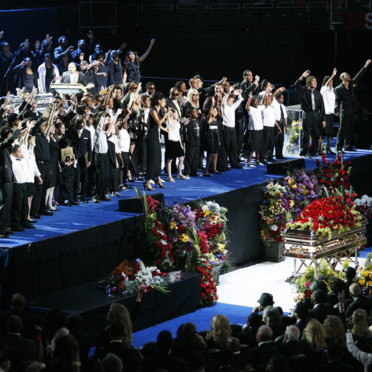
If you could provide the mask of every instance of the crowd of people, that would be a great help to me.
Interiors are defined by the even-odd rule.
[[[291,315],[284,315],[282,309],[274,304],[274,295],[264,292],[258,300],[258,306],[249,314],[245,325],[231,324],[225,315],[219,314],[213,317],[209,330],[198,330],[195,324],[190,322],[180,325],[174,339],[170,330],[160,331],[156,340],[143,345],[139,350],[132,345],[133,322],[141,316],[142,301],[146,301],[143,291],[139,289],[135,307],[131,313],[120,303],[112,303],[107,314],[107,326],[101,329],[89,329],[80,315],[73,313],[67,316],[55,308],[44,315],[30,311],[22,294],[14,294],[11,299],[11,308],[0,314],[0,371],[74,371],[105,372],[170,371],[246,371],[295,372],[370,371],[372,367],[372,329],[371,322],[372,298],[364,294],[360,285],[355,279],[356,269],[348,267],[345,272],[345,280],[334,278],[330,283],[330,291],[321,279],[311,284],[312,296],[297,303]]]
[[[42,215],[53,215],[59,205],[73,206],[81,203],[111,201],[110,196],[120,196],[119,192],[128,188],[128,182],[144,181],[144,188],[153,192],[153,185],[165,188],[161,175],[163,162],[168,183],[183,180],[202,175],[207,177],[227,171],[231,168],[241,168],[245,161],[249,169],[277,160],[285,159],[283,153],[284,135],[287,131],[287,115],[284,103],[284,86],[276,90],[271,82],[245,69],[242,83],[231,85],[226,78],[206,88],[200,75],[193,76],[188,82],[179,81],[170,89],[168,97],[156,90],[155,82],[148,82],[142,88],[140,64],[146,59],[155,43],[153,38],[146,52],[142,56],[130,49],[123,58],[126,42],[117,50],[103,51],[101,44],[95,42],[93,32],[89,31],[87,40],[79,40],[76,50],[69,44],[65,36],[61,36],[56,47],[48,34],[42,42],[36,41],[33,48],[27,38],[15,53],[11,53],[9,44],[4,40],[0,42],[1,93],[7,96],[2,99],[0,115],[0,183],[2,190],[2,208],[0,212],[0,237],[5,238],[14,232],[36,227],[32,224]],[[316,90],[317,80],[306,70],[295,83],[304,112],[303,137],[301,155],[324,153],[317,140],[327,138],[326,152],[331,153],[330,143],[333,133],[333,114],[340,115],[337,150],[354,150],[351,143],[353,106],[355,102],[355,84],[365,72],[371,61],[369,59],[354,80],[346,73],[341,74],[342,84],[333,90],[333,80],[337,71],[324,79],[321,92]],[[48,93],[52,82],[87,86],[86,92],[69,96],[55,94],[52,102],[43,113],[38,111],[37,92]],[[23,103],[15,107],[11,95],[17,87]],[[165,159],[162,161],[161,135],[165,142]],[[306,78],[306,87],[300,84]]]

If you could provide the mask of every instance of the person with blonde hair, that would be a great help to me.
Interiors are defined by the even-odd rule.
[[[359,340],[363,338],[371,335],[368,324],[367,312],[363,309],[357,309],[353,312],[352,317],[352,324],[353,322],[352,333],[353,335],[355,340]]]
[[[208,348],[215,348],[224,349],[228,348],[228,341],[232,334],[229,321],[227,317],[223,315],[219,314],[213,317],[211,323],[211,329],[206,337],[206,341]]]
[[[325,348],[327,347],[326,338],[326,333],[322,325],[319,321],[315,319],[311,319],[307,324],[303,332],[302,337],[308,344],[311,348],[315,349],[316,348]]]
[[[195,109],[198,111],[198,115],[200,115],[201,114],[199,102],[199,94],[198,90],[192,88],[188,90],[187,97],[187,101],[184,105],[183,110],[183,116],[185,117],[189,117],[191,109]]]
[[[343,324],[340,318],[336,316],[332,315],[327,315],[327,316],[323,323],[323,328],[325,332],[327,345],[329,345],[333,343],[344,345],[346,341],[345,333],[345,329]]]

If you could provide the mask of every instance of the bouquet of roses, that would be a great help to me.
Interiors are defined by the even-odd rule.
[[[155,265],[160,269],[164,271],[170,270],[173,266],[174,258],[171,250],[171,246],[168,241],[166,232],[162,224],[158,218],[157,213],[159,210],[159,202],[151,198],[151,196],[147,197],[144,191],[142,195],[139,190],[135,189],[142,203],[144,215],[144,223],[143,228],[144,238],[141,256],[147,265]]]
[[[332,162],[326,159],[325,155],[322,155],[322,161],[316,160],[317,169],[316,170],[316,175],[318,179],[319,184],[323,186],[328,192],[332,192],[335,189],[339,188],[343,188],[346,190],[350,190],[350,182],[351,162],[347,160],[344,164],[342,155],[340,155]]]

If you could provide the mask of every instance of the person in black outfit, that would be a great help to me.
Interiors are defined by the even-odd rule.
[[[118,50],[117,52],[116,50],[111,52],[111,58],[107,65],[108,73],[108,86],[110,85],[114,85],[119,84],[120,86],[123,82],[123,67],[120,60]]]
[[[61,36],[58,40],[59,46],[54,49],[54,61],[57,65],[58,64],[63,61],[62,60],[64,55],[68,55],[69,57],[70,62],[71,60],[71,53],[74,49],[73,46],[68,46],[68,41],[66,37],[65,36]]]
[[[7,238],[9,234],[8,226],[11,210],[13,194],[13,181],[12,164],[10,156],[11,147],[13,143],[21,134],[21,129],[19,128],[12,133],[11,128],[7,126],[3,126],[0,131],[0,189],[2,193],[2,199],[1,203],[2,207],[0,210],[0,238]]]
[[[310,76],[310,70],[306,70],[295,83],[294,86],[299,94],[301,107],[304,112],[303,126],[302,147],[299,155],[306,157],[308,153],[312,156],[316,155],[318,151],[318,144],[320,133],[320,126],[319,119],[321,119],[323,127],[325,127],[326,123],[324,119],[325,112],[323,99],[319,91],[316,90],[317,80],[314,76]],[[302,86],[301,81],[306,78],[306,87]],[[308,149],[310,135],[312,140],[310,151]]]
[[[146,181],[143,187],[150,191],[154,191],[149,181],[152,180],[162,188],[165,188],[161,180],[161,149],[159,139],[159,129],[164,132],[168,132],[168,128],[162,125],[167,119],[171,112],[170,110],[166,112],[166,98],[161,92],[156,92],[151,99],[151,107],[148,119],[148,131],[146,140],[147,144],[147,160]]]
[[[85,119],[82,115],[78,115],[74,121],[74,125],[70,127],[67,134],[71,141],[77,161],[77,165],[74,169],[75,174],[74,177],[74,200],[73,204],[78,204],[78,194],[80,194],[80,198],[84,203],[88,203],[87,196],[88,167],[90,167],[92,160],[92,149],[90,132],[85,128],[86,124]]]
[[[10,44],[6,41],[1,41],[0,44],[0,96],[5,96],[8,91],[12,91],[14,87],[12,76],[10,70],[13,65],[15,61],[15,56],[10,50]]]
[[[26,88],[27,92],[31,92],[33,89],[38,87],[38,74],[36,68],[33,66],[31,58],[27,57],[20,63],[20,64],[14,67],[13,71],[17,71],[19,78],[18,87],[21,88]]]
[[[337,136],[337,140],[336,151],[342,151],[343,146],[346,151],[357,151],[352,146],[352,130],[355,105],[356,105],[355,86],[366,72],[366,68],[370,65],[372,59],[368,59],[363,67],[352,80],[350,76],[347,72],[343,72],[340,76],[342,83],[335,88],[335,114],[340,116],[340,125]]]
[[[190,112],[190,118],[184,123],[185,139],[186,146],[185,163],[185,169],[184,174],[189,176],[198,177],[197,171],[199,162],[200,144],[201,145],[200,135],[200,131],[201,126],[198,117],[198,110],[194,107]]]
[[[45,204],[46,190],[48,183],[48,178],[50,175],[50,152],[49,143],[45,135],[47,130],[46,122],[39,121],[38,126],[35,125],[35,130],[36,132],[35,137],[36,145],[34,151],[37,165],[39,170],[41,174],[42,184],[38,183],[35,183],[35,194],[32,202],[30,214],[33,218],[40,218],[40,215],[46,215],[51,216],[54,214],[47,209]]]

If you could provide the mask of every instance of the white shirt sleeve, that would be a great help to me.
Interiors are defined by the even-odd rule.
[[[372,355],[371,353],[367,353],[362,351],[355,345],[351,331],[346,333],[347,348],[352,355],[364,365],[366,371],[368,369],[366,369],[371,362],[372,364]]]

